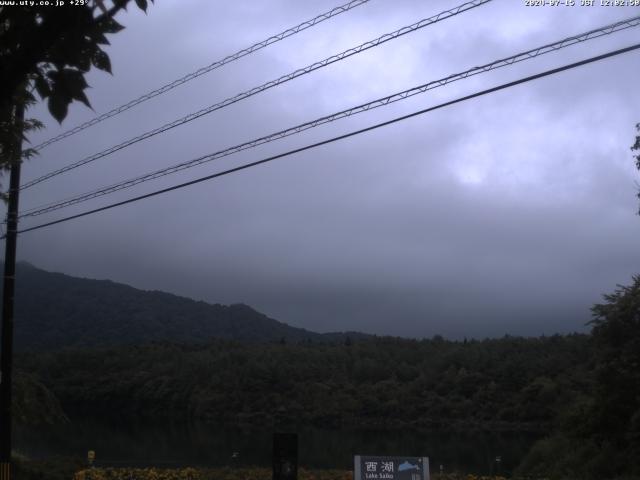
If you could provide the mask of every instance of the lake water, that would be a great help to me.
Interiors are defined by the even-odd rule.
[[[221,428],[205,425],[177,425],[173,424],[155,425],[120,422],[103,423],[92,421],[77,421],[70,425],[53,428],[28,429],[23,427],[14,429],[14,449],[33,458],[45,458],[53,456],[76,456],[85,458],[88,450],[96,450],[96,466],[157,466],[162,467],[246,465],[271,467],[272,440],[273,430],[262,429],[258,430]],[[442,465],[445,472],[460,471],[482,474],[510,472],[520,461],[536,439],[535,435],[507,433],[455,433],[400,430],[370,431],[332,430],[305,428],[297,431],[299,440],[299,465],[308,468],[329,468],[352,469],[354,454],[428,456],[434,473]],[[232,458],[233,451],[240,453],[236,460]],[[496,456],[502,457],[500,464],[496,463]]]

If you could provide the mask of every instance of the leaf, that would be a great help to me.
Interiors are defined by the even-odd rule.
[[[82,71],[68,68],[62,70],[48,72],[48,76],[53,80],[49,100],[49,109],[54,118],[60,122],[64,119],[67,113],[68,106],[74,99],[84,103],[87,107],[91,108],[90,103],[83,90],[88,87]]]
[[[103,33],[117,33],[125,28],[124,26],[123,26],[113,19],[109,18],[104,21],[101,25],[101,29]]]
[[[38,150],[36,150],[32,148],[27,148],[22,150],[22,157],[25,159],[29,159],[39,154]]]
[[[78,69],[84,72],[89,72],[91,65],[91,59],[92,55],[88,49],[84,47],[79,53],[76,64]]]
[[[135,0],[137,6],[146,13],[147,9],[147,1],[145,0]]]
[[[94,39],[96,44],[101,45],[110,45],[109,41],[106,37],[103,32],[99,31],[96,30],[92,35]]]
[[[67,114],[68,110],[68,105],[70,102],[70,100],[60,95],[54,95],[49,96],[48,104],[48,108],[52,116],[61,124]]]
[[[44,128],[44,124],[38,120],[31,118],[33,119],[28,119],[24,120],[23,125],[23,130],[22,128],[23,133]]]
[[[26,91],[23,93],[24,103],[25,105],[29,105],[35,103],[35,98],[31,92],[30,91]]]
[[[91,60],[93,65],[97,68],[101,70],[105,71],[109,73],[112,73],[110,60],[107,54],[103,50],[98,49],[93,55]]]
[[[86,81],[82,72],[78,70],[68,68],[61,71],[61,74],[58,80],[62,80],[64,83],[68,91],[72,93],[78,90],[82,90],[88,87]]]
[[[96,4],[102,12],[103,14],[107,14],[107,10],[103,2],[103,0],[94,0]]]
[[[92,109],[92,107],[86,95],[83,90],[78,90],[80,91],[75,92],[73,98],[76,100],[80,101],[84,104],[89,108]]]
[[[88,87],[85,79],[83,73],[77,70],[69,69],[64,69],[61,73],[59,80],[56,84],[56,87],[61,80],[62,84],[58,87],[67,94],[66,96],[84,103],[87,107],[91,108],[90,103],[83,90]]]

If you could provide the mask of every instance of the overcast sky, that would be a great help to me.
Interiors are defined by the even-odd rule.
[[[640,271],[638,179],[631,150],[640,116],[640,94],[637,87],[640,55],[638,51],[469,101],[262,166],[106,212],[20,235],[18,257],[46,270],[125,283],[143,289],[157,289],[214,303],[245,303],[280,321],[317,331],[356,330],[372,333],[420,337],[441,334],[448,338],[551,334],[586,330],[592,304]],[[552,7],[526,7],[524,0],[495,1],[322,69],[22,192],[21,208],[34,207],[240,143],[321,116],[640,13],[639,7]],[[30,111],[48,125],[32,139],[37,143],[201,67],[338,5],[337,0],[279,0],[261,1],[157,0],[146,15],[132,7],[118,18],[128,28],[111,38],[110,54],[114,75],[91,71],[89,96],[95,111],[76,105],[60,128],[41,105]],[[314,62],[462,3],[454,1],[372,0],[366,4],[204,76],[99,125],[49,147],[22,167],[25,181]],[[640,38],[639,27],[472,78],[391,105],[81,205],[22,222],[25,227],[161,188],[402,115],[536,72],[633,44]]]

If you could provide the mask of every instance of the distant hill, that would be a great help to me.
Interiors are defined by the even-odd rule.
[[[348,336],[353,339],[366,336],[358,333],[342,333],[322,334],[291,326],[268,317],[244,304],[229,305],[211,304],[157,291],[146,291],[105,280],[90,280],[42,270],[22,261],[17,267],[17,278],[15,320],[15,344],[17,350],[49,350],[64,347],[88,347],[138,344],[156,341],[167,341],[185,343],[201,343],[214,338],[250,342],[297,341],[337,342],[345,340]]]

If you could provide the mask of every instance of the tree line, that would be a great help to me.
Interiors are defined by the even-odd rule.
[[[37,376],[57,396],[70,419],[90,412],[95,415],[203,420],[212,423],[267,425],[287,423],[336,427],[350,426],[526,430],[545,431],[556,416],[574,397],[587,394],[589,373],[594,367],[589,354],[590,337],[578,334],[527,339],[512,337],[480,341],[447,341],[438,337],[422,341],[383,337],[359,341],[347,340],[339,344],[318,344],[308,340],[296,343],[243,344],[225,341],[214,341],[205,345],[159,343],[114,348],[65,350],[19,357],[19,365]]]

